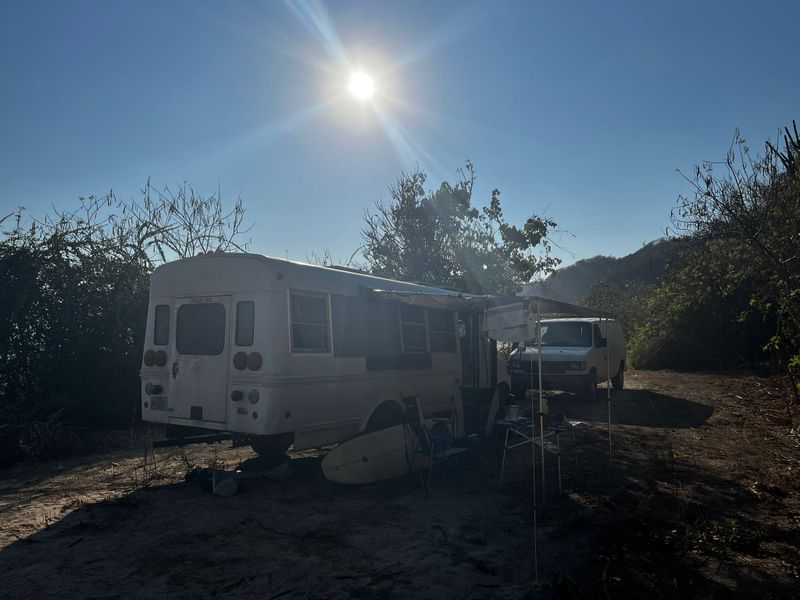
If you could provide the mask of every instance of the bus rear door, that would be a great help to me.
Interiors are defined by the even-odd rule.
[[[205,297],[178,298],[174,300],[175,322],[173,361],[169,364],[171,417],[178,418],[222,423],[226,422],[227,396],[227,382],[229,359],[230,296],[203,296]]]

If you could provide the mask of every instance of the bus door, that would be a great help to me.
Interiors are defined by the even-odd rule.
[[[188,298],[178,298],[174,300],[175,320],[173,338],[175,347],[169,367],[171,416],[182,419],[189,419],[224,423],[226,419],[229,351],[230,296],[205,296]]]

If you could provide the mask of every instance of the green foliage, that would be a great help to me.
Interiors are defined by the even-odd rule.
[[[793,124],[793,130],[785,129],[783,152],[767,141],[764,156],[751,156],[745,142],[738,133],[724,163],[722,176],[715,174],[715,165],[708,163],[697,167],[692,182],[696,194],[690,199],[683,199],[674,216],[675,227],[703,240],[723,240],[746,249],[746,262],[741,267],[745,274],[751,310],[765,316],[774,316],[773,334],[765,345],[779,365],[794,377],[790,366],[800,350],[800,222],[800,144],[797,129]]]
[[[656,284],[633,280],[619,284],[603,282],[596,284],[587,296],[580,300],[579,304],[613,313],[623,326],[625,332],[628,337],[649,318],[649,304],[655,293]]]
[[[752,310],[751,301],[752,277],[747,272],[747,248],[721,241],[700,244],[684,253],[681,266],[664,278],[644,307],[646,314],[630,336],[629,353],[631,364],[639,368],[672,368],[676,369],[721,368],[754,364],[766,358],[762,348],[770,336],[770,315]]]
[[[370,271],[378,275],[411,281],[424,282],[462,291],[477,293],[516,293],[522,283],[530,281],[536,274],[552,272],[559,260],[550,256],[551,246],[547,235],[557,226],[552,220],[532,215],[521,227],[511,225],[505,220],[500,203],[500,192],[494,189],[488,206],[479,209],[472,205],[472,194],[475,177],[473,165],[468,161],[459,181],[454,186],[444,181],[434,193],[425,190],[426,174],[420,171],[402,175],[390,192],[393,200],[387,205],[378,203],[375,213],[365,213],[365,225],[362,231],[363,244],[361,250]]]
[[[92,427],[109,427],[129,424],[136,415],[139,393],[138,376],[146,317],[150,272],[162,261],[220,247],[238,247],[243,211],[240,201],[226,214],[218,197],[196,196],[187,185],[175,192],[156,190],[148,183],[141,202],[117,200],[112,194],[103,198],[83,198],[77,212],[60,212],[43,220],[26,223],[22,211],[6,217],[0,243],[0,447],[0,456],[7,460],[25,447],[46,448],[48,442],[41,432],[56,431],[59,423]]]
[[[760,361],[769,356],[774,364],[796,378],[800,351],[800,171],[796,167],[800,153],[800,140],[795,126],[793,132],[787,129],[782,152],[768,142],[763,156],[753,156],[738,132],[724,162],[698,165],[689,181],[695,190],[692,198],[681,197],[673,215],[673,227],[692,244],[675,270],[663,279],[647,306],[648,317],[634,332],[630,344],[631,360],[638,366],[648,368],[687,368],[732,366]]]
[[[4,291],[0,316],[0,355],[3,359],[0,368],[5,414],[3,420],[21,422],[43,418],[61,409],[67,418],[86,425],[121,422],[131,417],[137,390],[138,361],[147,308],[148,271],[114,257],[105,243],[83,248],[77,254],[61,236],[29,234],[0,245],[0,286]]]

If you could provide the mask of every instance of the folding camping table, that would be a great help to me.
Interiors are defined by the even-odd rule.
[[[530,418],[513,420],[503,419],[495,421],[495,425],[505,427],[506,429],[500,475],[500,482],[502,486],[507,452],[512,449],[534,443],[556,457],[558,473],[558,485],[559,493],[562,493],[561,453],[560,448],[560,435],[567,432],[571,433],[573,452],[577,474],[579,474],[579,466],[575,433],[575,429],[584,423],[580,421],[565,421],[561,423],[551,423],[545,430],[544,435],[535,436],[533,422]],[[555,450],[547,447],[544,443],[548,437],[553,437],[555,441]]]

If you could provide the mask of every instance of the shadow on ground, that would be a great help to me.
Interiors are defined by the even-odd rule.
[[[698,427],[706,423],[715,410],[712,406],[643,389],[628,389],[612,392],[611,408],[612,412],[612,422],[619,425],[625,425],[656,428],[689,428]],[[606,390],[601,388],[598,392],[598,401],[591,402],[569,393],[556,393],[550,397],[550,413],[560,412],[570,419],[594,422],[606,422],[608,415],[608,406],[606,396]]]
[[[291,462],[295,477],[285,482],[245,481],[238,496],[218,498],[190,483],[172,483],[136,490],[113,502],[86,504],[0,551],[0,578],[5,598],[54,597],[309,598],[530,598],[533,565],[531,451],[518,451],[510,458],[507,484],[498,485],[499,443],[483,441],[466,454],[459,475],[445,465],[437,469],[427,496],[413,476],[369,486],[345,487],[325,481],[319,469],[320,456],[295,457]],[[564,494],[557,494],[554,461],[547,456],[548,502],[538,504],[538,566],[543,590],[535,598],[650,598],[792,597],[800,574],[790,571],[800,560],[795,532],[763,519],[764,511],[784,511],[782,489],[766,487],[756,495],[748,478],[736,473],[714,471],[688,452],[690,429],[707,424],[714,407],[644,390],[628,390],[614,397],[615,424],[613,467],[608,464],[605,403],[576,402],[569,394],[556,394],[550,408],[588,422],[579,436],[580,477],[570,459],[563,459]]]

